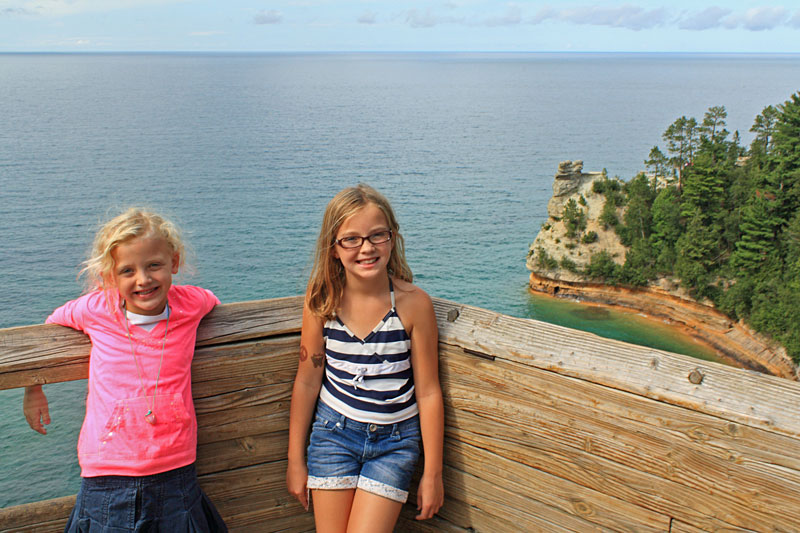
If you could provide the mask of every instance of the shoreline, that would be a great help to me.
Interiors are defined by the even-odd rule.
[[[529,290],[554,297],[581,300],[581,302],[644,314],[648,318],[666,321],[672,326],[678,327],[690,336],[715,350],[722,358],[740,367],[796,381],[800,379],[800,373],[783,348],[744,325],[741,321],[737,322],[711,307],[672,294],[664,290],[650,287],[623,287],[592,283],[560,280],[544,277],[531,272],[529,280]]]

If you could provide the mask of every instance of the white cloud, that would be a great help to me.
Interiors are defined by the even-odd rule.
[[[6,8],[0,9],[0,15],[7,16],[13,16],[17,15],[18,16],[34,15],[36,14],[24,8],[16,7],[8,7]]]
[[[0,13],[7,14],[24,14],[48,17],[59,17],[73,15],[82,13],[103,12],[157,5],[180,3],[188,0],[6,0],[0,2]]]
[[[755,7],[747,10],[744,14],[738,15],[732,15],[725,20],[726,27],[732,28],[741,27],[751,31],[760,31],[773,29],[785,23],[790,13],[784,7]]]
[[[788,25],[795,28],[800,28],[800,10],[794,14],[794,16],[788,21]]]
[[[520,24],[522,21],[522,10],[518,5],[509,6],[505,14],[497,17],[490,17],[485,20],[484,25],[492,27],[495,26],[508,26]]]
[[[258,25],[278,24],[282,21],[283,15],[279,11],[275,10],[262,10],[254,15],[253,22]]]
[[[733,12],[730,9],[713,6],[681,19],[678,25],[680,29],[693,30],[699,31],[714,28],[719,28],[722,24],[722,19]]]
[[[357,22],[361,24],[375,24],[377,20],[377,13],[368,10],[358,17]]]
[[[545,6],[538,11],[537,14],[532,17],[529,22],[533,24],[538,24],[546,20],[551,19],[558,19],[559,12],[553,8],[548,6]]]
[[[429,7],[423,14],[416,9],[408,10],[405,15],[405,20],[412,28],[428,28],[447,23],[462,23],[463,19],[452,17],[447,17],[434,14]]]
[[[556,9],[548,6],[541,9],[529,21],[535,25],[549,19],[562,21],[580,25],[590,25],[605,26],[635,30],[647,29],[667,23],[669,19],[667,10],[663,8],[649,10],[633,5],[626,4],[616,7],[589,6],[567,9]]]

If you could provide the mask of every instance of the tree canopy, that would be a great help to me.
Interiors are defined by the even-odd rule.
[[[782,104],[765,107],[755,119],[751,130],[756,135],[749,148],[740,147],[738,131],[732,137],[726,128],[727,112],[723,106],[710,107],[700,122],[691,117],[680,116],[663,134],[667,152],[655,145],[645,162],[649,175],[639,174],[610,195],[608,182],[602,188],[607,197],[608,224],[613,226],[628,249],[625,265],[618,267],[606,256],[598,255],[584,272],[588,278],[605,280],[610,283],[645,284],[662,275],[673,276],[698,299],[707,298],[734,319],[743,319],[755,329],[769,335],[784,345],[794,360],[800,363],[800,93],[794,93]],[[622,217],[611,225],[613,209],[622,208]],[[674,184],[667,179],[671,175],[677,178]]]

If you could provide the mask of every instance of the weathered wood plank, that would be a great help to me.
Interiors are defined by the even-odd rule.
[[[197,345],[202,346],[210,344],[218,344],[299,332],[301,327],[303,299],[302,295],[282,298],[232,303],[220,305],[214,308],[201,323],[198,332]]]
[[[67,520],[76,500],[76,496],[72,495],[33,503],[6,508],[0,508],[0,532],[34,532],[38,533],[63,532]]]
[[[512,488],[505,484],[497,485],[455,467],[447,466],[444,470],[444,483],[451,493],[438,515],[454,524],[467,526],[481,532],[504,533],[517,533],[521,531],[597,531],[597,526],[579,516],[567,513],[532,499],[515,494]]]
[[[750,492],[759,495],[752,505],[762,502],[776,509],[800,496],[796,489],[800,484],[800,441],[785,436],[745,426],[740,428],[718,418],[565,377],[499,360],[492,362],[471,359],[448,350],[442,366],[447,398],[458,393],[454,406],[521,426],[527,433],[590,452],[644,471],[704,490],[725,488],[728,492],[743,494]],[[501,403],[489,406],[486,397],[488,393]],[[760,449],[765,440],[773,449]]]
[[[690,525],[680,521],[673,519],[670,530],[669,529],[670,533],[702,533],[704,530]],[[737,531],[742,531],[741,529]]]
[[[448,521],[440,517],[436,516],[428,520],[416,520],[415,517],[418,513],[414,504],[407,503],[403,508],[395,528],[395,532],[410,533],[470,533],[470,530],[466,528],[455,525]]]
[[[613,341],[533,321],[513,318],[441,300],[434,300],[441,332],[440,357],[447,412],[445,456],[447,503],[435,522],[415,522],[413,509],[404,508],[401,526],[429,532],[435,523],[454,531],[530,531],[669,530],[686,532],[743,528],[789,530],[800,520],[800,457],[798,384]],[[284,299],[219,306],[202,324],[193,369],[193,389],[199,424],[198,468],[204,486],[235,531],[312,531],[313,519],[286,492],[284,481],[289,398],[297,360],[301,297]],[[84,335],[55,325],[0,330],[0,389],[86,377],[88,344]],[[0,528],[12,513],[29,513],[27,527],[51,528],[70,508],[37,518],[46,508],[0,509]],[[705,375],[700,385],[689,384],[688,373],[698,367]],[[464,353],[463,349],[494,356],[494,362]],[[451,307],[461,313],[452,323],[446,319]]]
[[[286,459],[288,446],[288,432],[284,430],[272,433],[249,435],[229,440],[217,441],[198,446],[197,457],[197,467],[199,475],[225,471],[270,462]]]
[[[279,383],[197,399],[195,403],[198,425],[202,430],[202,435],[198,435],[198,441],[202,443],[239,437],[288,429],[288,413],[292,383]]]
[[[307,513],[303,515],[291,515],[276,517],[265,518],[265,513],[261,511],[257,511],[252,513],[244,513],[232,516],[227,523],[230,533],[313,533],[315,530],[313,518],[311,514]]]
[[[285,459],[242,468],[200,476],[203,488],[224,516],[251,513],[259,509],[275,517],[291,514],[301,514],[305,512],[296,500],[288,494],[285,485],[285,475],[287,463]]]
[[[91,347],[87,336],[80,332],[57,325],[35,325],[0,330],[0,390],[38,384],[52,383],[86,378],[88,374],[88,355]],[[252,339],[296,333],[300,330],[302,310],[302,296],[219,305],[203,319],[198,330],[198,346],[229,343]]]
[[[792,408],[800,399],[800,384],[668,353],[601,338],[591,334],[530,320],[514,318],[434,298],[440,329],[440,337],[445,342],[523,362],[545,369],[591,381],[673,404],[724,417],[729,420],[796,436],[800,435],[800,418]],[[71,370],[66,374],[60,367],[84,364],[89,345],[81,334],[56,326],[30,326],[0,331],[0,387],[7,388],[86,377],[86,372]],[[297,297],[218,306],[202,323],[198,338],[199,346],[295,332],[299,329],[302,298]],[[704,374],[703,382],[698,385],[691,384],[686,377],[696,368]],[[461,314],[454,322],[447,321],[447,312],[456,308]]]
[[[268,433],[279,431],[288,431],[289,415],[288,411],[290,392],[286,392],[286,402],[277,402],[237,409],[230,412],[221,411],[205,415],[198,415],[199,428],[198,439],[199,444],[203,444],[223,440],[245,437],[249,435]]]
[[[440,341],[625,391],[649,398],[707,413],[735,422],[750,425],[796,437],[800,435],[800,417],[796,408],[800,403],[800,383],[679,355],[602,338],[593,334],[531,320],[511,317],[477,308],[435,299],[434,304],[439,325]],[[688,375],[696,369],[703,375],[702,383],[695,385],[689,381]],[[446,315],[452,310],[458,311],[458,318],[449,322]]]
[[[773,509],[749,508],[747,499],[719,491],[707,492],[673,482],[578,450],[566,448],[556,442],[535,440],[526,446],[520,442],[520,437],[513,438],[503,435],[502,424],[489,426],[494,433],[488,436],[461,429],[446,427],[446,447],[450,451],[447,463],[467,470],[477,450],[490,450],[496,455],[548,473],[555,479],[570,481],[608,496],[669,516],[681,516],[683,520],[699,527],[716,529],[730,527],[758,528],[759,524],[768,524],[772,527],[786,529],[797,523],[793,517]]]
[[[594,480],[593,488],[665,513],[692,513],[692,506],[697,505],[695,520],[704,521],[710,513],[706,503],[712,503],[722,513],[749,516],[760,513],[765,523],[797,520],[797,507],[790,502],[798,501],[797,472],[764,463],[757,467],[754,463],[733,461],[703,455],[703,443],[688,443],[678,438],[671,444],[657,441],[653,435],[659,429],[639,426],[626,427],[627,422],[607,428],[610,416],[597,411],[598,422],[592,425],[590,410],[587,419],[570,414],[568,406],[556,400],[557,408],[551,409],[545,404],[527,404],[529,396],[524,389],[503,398],[497,393],[486,393],[476,383],[457,384],[446,384],[448,440],[459,439],[460,431],[473,431],[485,436],[479,442],[467,441],[480,447],[486,447],[524,464],[528,464],[585,485]],[[590,468],[592,475],[578,476],[582,468]],[[647,491],[623,492],[637,486],[645,487]],[[618,479],[619,486],[609,482]]]
[[[192,365],[192,390],[195,398],[199,398],[268,384],[293,382],[297,367],[299,350],[299,335],[292,335],[218,346],[205,346],[197,349]]]
[[[538,520],[535,527],[530,527],[529,523],[516,524],[512,522],[514,517],[499,516],[487,512],[483,509],[472,505],[462,500],[450,498],[446,495],[444,504],[437,516],[449,523],[475,533],[517,533],[530,531],[535,532],[558,531],[554,525],[544,520]]]
[[[495,507],[496,494],[489,495],[477,485],[499,488],[509,493],[503,496],[507,505],[532,512],[537,509],[536,516],[545,517],[552,515],[548,520],[554,523],[563,522],[562,514],[580,518],[585,522],[613,530],[662,532],[668,529],[669,517],[582,485],[574,481],[569,481],[549,473],[545,470],[522,464],[494,450],[478,447],[487,444],[487,439],[476,438],[467,443],[462,440],[447,439],[446,447],[448,468],[452,467],[457,472],[470,474],[475,487],[465,486],[474,502],[485,501],[480,507]],[[457,482],[449,486],[451,492],[461,488]],[[453,496],[459,499],[467,499],[457,491]],[[448,428],[448,437],[453,431]]]
[[[31,385],[83,379],[88,378],[88,357],[90,346],[88,339],[84,334],[71,329],[55,325],[37,325],[4,329],[0,330],[0,389],[7,389]]]

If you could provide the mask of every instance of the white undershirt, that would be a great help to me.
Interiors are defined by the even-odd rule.
[[[142,328],[148,331],[152,331],[159,322],[168,318],[169,314],[169,306],[167,305],[162,313],[158,315],[143,315],[134,313],[130,311],[126,310],[126,315],[129,322]]]

